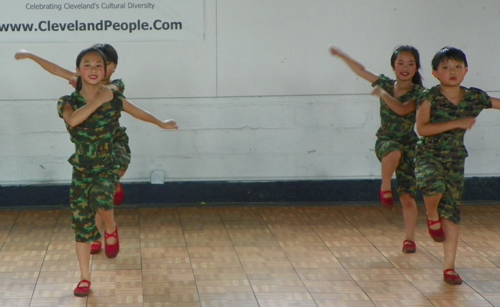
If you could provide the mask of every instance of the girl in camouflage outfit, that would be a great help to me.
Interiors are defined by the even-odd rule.
[[[417,101],[418,107],[416,121],[417,132],[422,137],[419,141],[416,148],[416,176],[418,186],[422,191],[427,212],[428,233],[437,242],[443,242],[444,258],[443,264],[444,268],[443,275],[444,280],[450,284],[462,284],[462,279],[454,270],[458,241],[460,217],[460,207],[464,185],[464,167],[465,159],[468,155],[464,142],[464,133],[474,125],[475,119],[483,109],[488,108],[500,109],[500,99],[489,97],[484,91],[474,88],[466,88],[460,85],[469,69],[465,54],[459,49],[451,47],[444,47],[436,53],[432,60],[433,76],[439,80],[440,84],[424,91]]]
[[[350,68],[356,74],[369,82],[375,87],[372,93],[380,97],[380,109],[381,125],[376,134],[377,138],[375,149],[376,154],[381,163],[382,182],[379,194],[381,203],[386,207],[393,208],[395,204],[391,186],[392,176],[396,173],[397,190],[402,207],[405,224],[405,239],[403,243],[402,251],[406,253],[412,253],[416,251],[415,236],[417,217],[417,207],[415,199],[416,193],[416,185],[414,171],[414,149],[418,138],[414,130],[416,105],[415,99],[423,89],[422,84],[422,79],[418,71],[420,67],[420,60],[418,51],[413,46],[399,46],[392,54],[390,62],[396,76],[395,80],[383,75],[377,75],[369,71],[361,64],[336,47],[330,47],[330,53],[342,59]]]
[[[116,158],[113,142],[120,127],[118,121],[123,110],[138,119],[153,123],[164,129],[178,129],[174,120],[161,121],[148,112],[135,106],[120,93],[102,85],[101,82],[106,73],[106,60],[102,52],[95,48],[90,48],[82,51],[78,56],[76,61],[78,77],[78,83],[75,93],[60,98],[57,105],[58,114],[64,121],[71,140],[75,145],[75,152],[68,160],[73,167],[72,181],[70,192],[70,204],[72,211],[72,227],[75,233],[76,251],[81,273],[81,279],[74,291],[75,296],[87,296],[90,291],[90,243],[99,239],[101,235],[97,228],[94,215],[98,214],[105,226],[104,232],[105,253],[108,258],[115,258],[119,251],[118,228],[114,220],[113,203],[115,188],[120,175],[120,163]]]
[[[52,74],[67,80],[74,88],[76,85],[77,73],[69,70],[25,50],[20,50],[15,54],[15,58],[19,60],[24,59],[30,59],[40,65],[43,69]],[[120,79],[111,80],[111,77],[115,70],[118,64],[118,55],[115,49],[109,44],[96,44],[92,46],[98,49],[106,56],[107,64],[106,77],[102,80],[102,84],[123,93],[125,88],[124,82]],[[115,140],[115,146],[123,147],[122,164],[122,176],[123,176],[130,162],[130,150],[128,146],[128,137],[125,132],[126,128],[122,127]],[[115,195],[115,205],[121,205],[124,198],[123,190],[120,184],[118,183]]]
[[[111,80],[111,77],[115,71],[118,64],[118,55],[114,47],[109,44],[96,44],[92,46],[98,49],[105,55],[107,64],[106,71],[106,75],[101,84],[119,92],[123,93],[125,88],[124,82],[120,79]],[[73,71],[71,71],[25,50],[20,50],[15,55],[15,59],[31,59],[48,72],[69,81],[72,86],[76,87],[77,74]],[[120,178],[124,176],[131,159],[131,153],[129,145],[129,139],[124,126],[117,130],[113,143],[115,156],[120,165]],[[122,204],[124,200],[124,191],[119,181],[115,190],[114,199],[114,203],[117,207]],[[101,250],[102,244],[99,240],[91,243],[91,254],[98,254]],[[98,214],[96,216],[96,223],[99,230],[102,231],[103,225]]]

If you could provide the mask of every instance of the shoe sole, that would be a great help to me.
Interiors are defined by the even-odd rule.
[[[407,250],[403,249],[402,252],[405,253],[415,253],[416,251],[416,249],[405,249]]]
[[[451,285],[458,285],[462,284],[462,280],[459,281],[449,280],[445,278],[442,279],[447,283]]]

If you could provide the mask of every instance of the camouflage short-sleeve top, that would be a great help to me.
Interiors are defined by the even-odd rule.
[[[106,169],[116,168],[112,148],[112,141],[119,126],[119,119],[124,106],[121,99],[125,96],[116,91],[113,91],[114,98],[100,107],[90,116],[78,126],[72,127],[66,123],[66,128],[70,135],[70,139],[75,145],[75,152],[68,160],[73,166],[82,171],[93,172],[99,172]],[[75,111],[87,104],[81,95],[76,91],[69,95],[63,96],[58,101],[57,106],[58,114],[62,119],[63,115],[64,104],[69,104]]]
[[[425,101],[429,101],[431,109],[430,112],[430,123],[442,123],[468,117],[477,117],[483,109],[492,107],[492,103],[490,97],[483,91],[479,89],[461,87],[466,93],[458,105],[456,105],[449,101],[439,90],[440,86],[438,85],[423,92],[417,101],[417,109]],[[432,154],[447,157],[459,157],[464,158],[468,156],[466,148],[464,144],[464,137],[466,130],[462,129],[453,129],[434,136],[421,137],[417,144],[417,150],[422,150]]]
[[[404,116],[400,116],[390,109],[384,101],[380,98],[380,113],[381,125],[376,134],[379,139],[392,140],[405,144],[416,144],[418,137],[414,131],[415,119],[415,111]],[[394,95],[394,85],[396,80],[391,79],[384,75],[380,75],[379,79],[372,84],[372,86],[378,85],[391,95]],[[396,99],[403,103],[416,98],[425,89],[418,84],[414,84],[411,90]]]

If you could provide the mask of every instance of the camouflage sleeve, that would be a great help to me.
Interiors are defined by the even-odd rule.
[[[430,90],[423,90],[416,98],[416,103],[417,109],[421,106],[423,102],[427,100],[428,92]]]
[[[57,111],[60,118],[63,118],[63,112],[65,104],[67,103],[71,105],[70,100],[70,96],[67,95],[60,98],[57,103]]]
[[[125,86],[123,81],[121,80],[123,79],[116,79],[112,81],[111,80],[111,84],[115,86],[119,92],[123,93],[125,89]]]
[[[480,107],[482,109],[488,108],[492,108],[492,103],[491,99],[488,94],[484,91],[480,89],[472,87],[471,86],[470,91],[474,93],[474,97],[476,102],[477,102],[478,107]]]
[[[113,102],[115,105],[115,107],[121,111],[123,111],[123,104],[122,99],[126,99],[126,97],[120,92],[116,90],[113,90],[112,89],[114,98],[113,97]]]
[[[388,77],[382,74],[381,74],[377,80],[373,83],[370,85],[373,87],[377,86],[377,85],[384,89],[386,91],[392,93],[392,88],[395,82],[395,80],[391,79]]]
[[[421,106],[424,101],[428,101],[432,104],[433,101],[435,100],[436,92],[439,86],[435,86],[435,87],[428,89],[424,89],[417,94],[416,97],[416,101],[417,109]]]

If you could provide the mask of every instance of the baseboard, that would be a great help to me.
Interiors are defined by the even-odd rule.
[[[338,204],[349,203],[378,202],[378,190],[380,186],[380,180],[313,180],[254,182],[205,181],[167,182],[161,185],[145,183],[124,183],[123,185],[126,197],[124,205],[164,206],[184,204],[190,205],[232,204],[245,203],[264,204],[297,203],[327,203]],[[20,186],[0,186],[0,208],[29,207],[65,207],[68,203],[69,185],[24,185]],[[472,177],[466,179],[465,187],[463,201],[484,201],[495,202],[500,201],[499,177]]]

